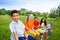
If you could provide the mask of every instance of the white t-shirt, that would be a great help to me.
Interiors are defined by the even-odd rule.
[[[43,22],[41,25],[41,28],[45,28],[45,26]]]
[[[44,29],[47,33],[47,29],[45,25],[44,24],[43,22],[41,25],[41,29]]]
[[[51,25],[49,23],[47,26],[48,29],[51,29]]]
[[[25,28],[24,24],[20,21],[19,20],[17,24],[14,20],[10,23],[10,25],[9,26],[12,33],[13,35],[13,32],[16,32],[19,38],[20,37],[24,37],[24,32]]]

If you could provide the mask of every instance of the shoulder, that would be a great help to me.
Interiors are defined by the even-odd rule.
[[[23,22],[19,20],[18,22],[20,23],[24,23]]]
[[[14,24],[14,22],[12,20],[9,25],[9,27],[13,26]]]
[[[12,20],[9,25],[9,26],[13,25],[13,24]]]
[[[19,24],[24,25],[22,21],[19,20]]]
[[[22,21],[18,20],[19,23],[22,23]]]
[[[19,25],[25,27],[25,26],[22,21],[19,21]]]

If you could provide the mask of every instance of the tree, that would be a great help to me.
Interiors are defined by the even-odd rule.
[[[22,8],[19,10],[19,12],[21,15],[25,15],[26,11],[26,9]]]
[[[56,9],[51,9],[50,12],[49,17],[52,18],[56,18]]]
[[[59,16],[60,18],[60,5],[59,5],[56,11],[57,16]]]
[[[2,15],[2,10],[0,8],[0,15]]]
[[[40,16],[41,13],[37,11],[32,13],[34,14],[32,15],[36,16]]]
[[[43,17],[47,18],[48,16],[48,12],[44,12],[40,15]]]
[[[3,7],[1,10],[0,8],[0,15],[5,15],[7,10],[6,11]]]

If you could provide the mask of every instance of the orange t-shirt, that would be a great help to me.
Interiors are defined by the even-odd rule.
[[[32,29],[34,25],[34,22],[32,21],[27,22],[27,20],[24,24],[25,26],[31,30],[34,30]],[[28,31],[30,31],[26,29],[26,33]]]

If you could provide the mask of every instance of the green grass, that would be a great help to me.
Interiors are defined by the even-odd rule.
[[[50,40],[60,40],[60,20],[56,20],[54,23],[53,28],[54,31],[53,32],[49,39]]]
[[[11,33],[9,28],[9,24],[11,21],[12,20],[10,16],[6,15],[2,16],[4,15],[0,15],[0,40],[10,40],[10,35]],[[52,19],[54,18],[47,18],[47,22],[49,23],[50,21],[54,21],[53,30],[54,30],[52,34],[48,40],[60,40],[60,20]],[[26,16],[20,16],[19,21],[20,19],[23,23],[26,19]],[[40,16],[39,19],[40,21]]]

